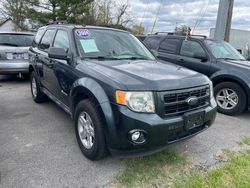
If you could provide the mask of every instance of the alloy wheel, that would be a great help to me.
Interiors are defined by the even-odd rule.
[[[237,94],[234,90],[227,88],[223,88],[225,89],[221,89],[217,94],[216,97],[216,101],[218,105],[222,108],[226,110],[230,110],[236,107],[239,101],[239,98]]]
[[[90,116],[87,112],[83,112],[79,115],[78,122],[78,133],[81,141],[83,145],[86,149],[91,149],[94,143],[95,137],[94,128],[92,120]]]

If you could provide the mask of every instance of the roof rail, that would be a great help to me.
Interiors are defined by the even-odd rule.
[[[207,39],[207,36],[203,35],[191,35],[190,37],[196,38],[200,38]]]
[[[67,24],[67,21],[63,21],[62,19],[62,21],[58,20],[56,21],[49,21],[47,25],[58,25]]]
[[[157,32],[153,34],[156,35],[165,35],[163,34],[170,35],[174,35],[174,33],[172,32]]]

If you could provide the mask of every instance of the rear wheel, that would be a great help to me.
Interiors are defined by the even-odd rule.
[[[79,103],[76,108],[74,120],[75,120],[75,130],[77,141],[82,152],[88,159],[92,160],[96,160],[104,158],[107,154],[106,144],[105,139],[103,127],[103,122],[100,116],[98,111],[94,105],[90,100],[87,99],[80,102]]]
[[[34,72],[32,72],[30,76],[30,80],[31,92],[33,100],[37,103],[41,103],[47,100],[47,99],[46,95],[42,92],[36,76]]]
[[[241,113],[246,109],[247,101],[246,95],[244,89],[236,83],[232,82],[224,82],[215,86],[214,90],[215,96],[216,101],[218,106],[218,111],[224,114],[231,115],[236,115]]]

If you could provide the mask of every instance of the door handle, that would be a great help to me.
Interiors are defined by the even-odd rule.
[[[178,60],[183,63],[185,61],[183,60],[185,59],[181,58]]]

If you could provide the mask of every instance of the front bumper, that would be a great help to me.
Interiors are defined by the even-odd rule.
[[[0,60],[0,74],[6,75],[9,74],[28,73],[29,65],[29,64],[28,60]]]
[[[168,145],[172,143],[180,141],[191,137],[205,130],[210,127],[213,123],[215,119],[217,110],[217,106],[215,101],[213,98],[210,102],[210,106],[204,107],[194,112],[205,111],[204,120],[204,124],[198,127],[191,129],[187,130],[185,126],[184,119],[184,115],[172,117],[162,118],[156,114],[144,114],[136,113],[131,111],[125,107],[121,106],[113,105],[113,109],[117,108],[115,115],[116,119],[116,128],[111,131],[113,138],[116,136],[117,140],[107,140],[109,148],[109,150],[112,155],[125,156],[145,155],[153,153],[163,149]],[[136,144],[129,140],[129,132],[134,129],[141,130],[145,131],[147,136],[146,142],[142,144]]]

